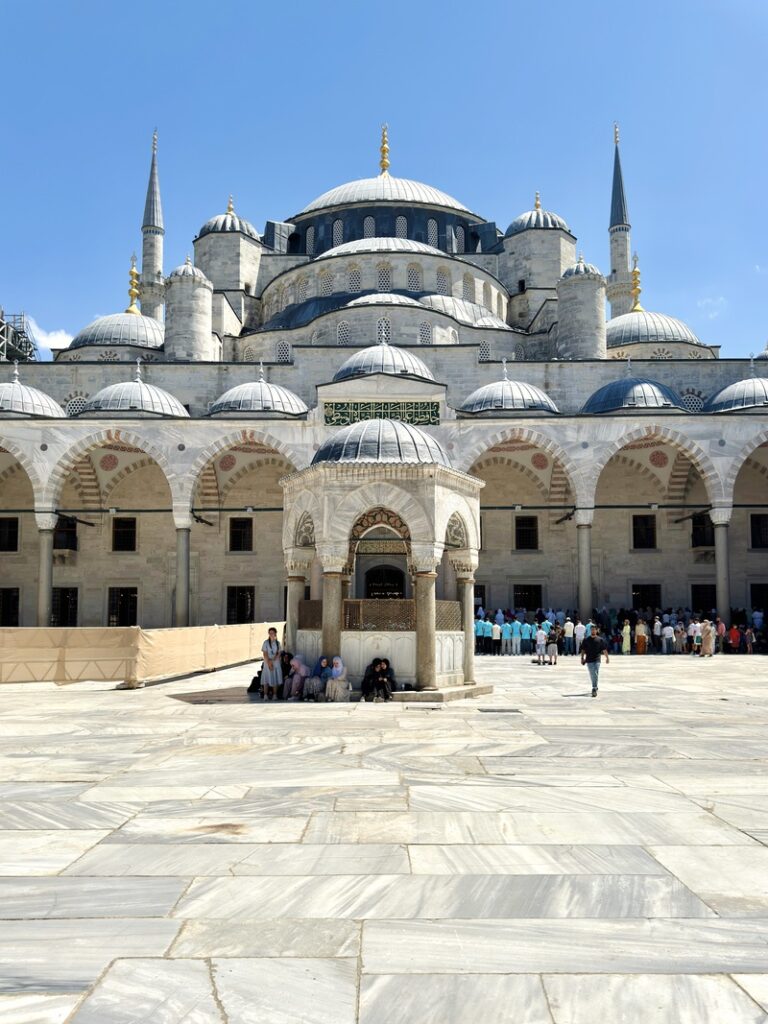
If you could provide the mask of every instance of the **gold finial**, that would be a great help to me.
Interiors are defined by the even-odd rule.
[[[503,357],[502,361],[503,375],[503,380],[506,381],[508,380],[507,359]]]
[[[140,311],[136,304],[136,301],[140,295],[139,284],[140,275],[136,268],[136,256],[134,253],[131,258],[131,268],[129,272],[129,293],[130,303],[124,312],[136,315],[140,315]]]
[[[229,215],[235,215],[235,212],[233,202],[233,196],[234,195],[230,194],[226,213]]]
[[[633,268],[631,272],[632,283],[631,292],[633,303],[631,312],[640,311],[644,311],[639,299],[642,290],[640,286],[640,279],[639,260],[636,252],[633,257]]]
[[[156,127],[153,132],[153,136],[152,149],[153,155],[157,155],[158,139],[158,131]]]
[[[541,205],[540,192],[536,190],[535,194],[535,198],[534,209],[537,210],[541,210]]]
[[[259,379],[260,381],[264,381],[265,377],[264,376],[264,369],[263,360],[259,360]]]
[[[386,123],[382,125],[380,151],[380,166],[382,175],[387,175],[390,166],[389,155],[388,130],[388,126]]]
[[[136,372],[135,381],[141,383],[142,381],[142,360],[140,356],[136,360]]]
[[[614,122],[614,141],[617,146],[620,140],[619,127],[618,122]]]

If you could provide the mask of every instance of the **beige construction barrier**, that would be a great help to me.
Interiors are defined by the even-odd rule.
[[[269,628],[274,626],[282,639],[285,622],[279,621],[241,625],[192,627],[174,629],[144,629],[140,627],[82,628],[11,628],[0,630],[0,684],[51,681],[62,684],[84,681],[107,681],[141,683],[207,671],[258,659]]]

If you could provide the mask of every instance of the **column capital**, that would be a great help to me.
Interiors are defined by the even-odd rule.
[[[718,506],[710,509],[708,513],[714,526],[729,526],[732,515],[732,506]]]
[[[463,549],[448,549],[448,559],[458,577],[473,576],[479,565],[479,555],[476,549],[463,548]]]
[[[35,512],[35,520],[36,526],[39,531],[49,530],[53,531],[56,527],[58,519],[58,514],[45,512]]]
[[[344,572],[349,560],[349,550],[348,545],[321,545],[317,547],[317,556],[322,566],[324,573],[329,573],[340,574]]]
[[[574,517],[577,527],[591,527],[593,524],[595,510],[592,506],[588,508],[577,508],[574,512]]]
[[[297,577],[306,578],[310,571],[314,553],[312,549],[296,548],[286,548],[284,551],[286,571],[289,577]]]
[[[444,545],[418,542],[412,542],[411,547],[411,561],[414,573],[419,574],[430,572],[434,572],[443,555]]]

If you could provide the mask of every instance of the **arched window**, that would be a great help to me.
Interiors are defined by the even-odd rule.
[[[455,231],[456,245],[456,251],[463,254],[465,251],[465,230],[462,226],[458,226]]]
[[[430,218],[427,223],[427,243],[432,247],[437,248],[439,239],[438,230],[438,224],[436,219]]]
[[[321,297],[327,297],[331,295],[333,290],[333,281],[331,273],[326,270],[319,275],[318,284],[318,292]]]
[[[337,326],[337,344],[341,346],[348,345],[350,341],[350,325],[348,321],[342,319]]]
[[[433,343],[432,332],[432,325],[428,322],[422,322],[419,327],[419,342],[423,345],[430,345]]]
[[[245,348],[243,355],[243,362],[255,362],[255,350],[251,345]]]
[[[423,280],[421,268],[418,264],[410,264],[407,269],[407,287],[409,291],[419,292],[423,290]]]
[[[363,238],[371,238],[375,236],[375,219],[371,216],[364,217],[363,228]]]
[[[85,409],[86,402],[85,398],[77,396],[67,402],[65,411],[67,416],[76,416]]]
[[[353,294],[360,293],[362,289],[361,271],[359,267],[354,265],[349,268],[348,275],[348,291]]]
[[[307,277],[301,277],[297,283],[297,301],[300,303],[306,301],[307,297]]]
[[[451,286],[449,272],[444,268],[438,268],[436,276],[436,288],[437,294],[444,295],[451,295]]]
[[[332,232],[332,244],[334,247],[342,244],[344,236],[343,223],[341,219],[337,219],[333,221]]]
[[[276,355],[278,363],[288,363],[292,362],[291,347],[287,342],[278,342],[276,350]]]
[[[488,310],[493,311],[493,302],[490,284],[487,281],[483,286],[483,304]]]
[[[388,317],[380,317],[377,321],[377,341],[380,343],[389,343],[391,339],[391,322]]]
[[[309,255],[313,255],[315,250],[315,230],[313,225],[307,228],[305,239],[306,243],[306,253]]]
[[[379,292],[388,292],[392,290],[392,269],[390,265],[382,263],[377,268],[377,287]]]
[[[463,275],[462,288],[463,286],[463,296],[464,300],[474,302],[475,300],[475,291],[474,280],[470,274],[467,273]]]
[[[407,238],[407,221],[406,217],[401,215],[396,218],[395,227],[395,236],[399,238]]]

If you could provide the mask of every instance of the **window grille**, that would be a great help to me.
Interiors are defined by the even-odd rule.
[[[371,238],[375,236],[375,220],[371,215],[364,218],[363,227],[363,238]]]
[[[405,216],[397,216],[395,224],[395,236],[398,238],[407,238],[407,220]]]
[[[432,325],[428,322],[422,322],[419,327],[419,340],[421,345],[430,345],[433,343],[432,332]]]
[[[327,297],[331,295],[333,290],[333,283],[331,275],[329,272],[322,272],[319,277],[319,294],[323,297]]]
[[[437,221],[432,218],[428,220],[427,227],[427,244],[436,249],[438,246],[439,238]]]
[[[474,280],[470,274],[465,274],[463,277],[463,299],[467,301],[474,302],[475,300],[475,293]]]
[[[291,350],[291,346],[286,342],[279,342],[276,351],[277,361],[280,363],[289,363],[292,361]]]
[[[333,222],[332,231],[332,245],[335,247],[342,244],[344,235],[343,227],[343,223],[341,219],[337,219]]]
[[[307,229],[305,238],[306,242],[306,253],[309,255],[313,255],[315,250],[315,231],[314,226],[311,226]]]
[[[301,277],[297,283],[297,301],[300,303],[305,302],[307,298],[308,282],[306,277]]]
[[[380,264],[377,269],[377,283],[379,292],[388,292],[392,290],[392,270],[390,264]]]
[[[451,290],[449,273],[444,268],[440,268],[437,270],[436,281],[436,290],[439,295],[450,295]]]
[[[353,294],[360,293],[362,289],[362,284],[361,271],[359,267],[354,266],[349,269],[348,282],[348,291]]]
[[[456,228],[455,236],[456,240],[456,252],[462,254],[465,252],[465,229],[461,226]]]
[[[391,322],[388,317],[382,317],[377,320],[377,339],[379,343],[389,343],[391,339]]]
[[[690,413],[700,413],[704,407],[705,401],[703,397],[693,392],[689,392],[682,395],[682,404]]]
[[[75,397],[68,402],[65,409],[67,416],[75,416],[84,410],[86,403],[85,397]]]
[[[423,282],[421,268],[415,264],[410,264],[407,269],[407,286],[409,291],[421,291],[423,288]]]
[[[350,325],[348,321],[342,319],[337,326],[337,344],[341,346],[349,345],[350,341]]]
[[[479,342],[478,351],[478,360],[482,362],[490,360],[490,344],[486,339]]]

